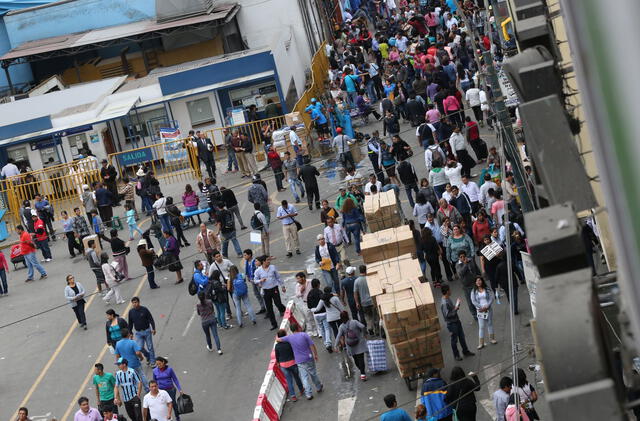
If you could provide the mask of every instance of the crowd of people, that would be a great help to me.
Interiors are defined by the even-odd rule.
[[[479,127],[494,125],[489,103],[492,93],[481,77],[484,63],[475,60],[472,44],[501,56],[500,43],[484,30],[488,16],[480,1],[456,1],[340,0],[343,19],[328,50],[331,88],[327,99],[313,100],[308,109],[321,140],[334,133],[331,143],[346,174],[334,201],[320,196],[318,168],[297,149],[282,156],[267,148],[267,159],[279,192],[284,192],[286,179],[292,198],[273,206],[254,157],[255,141],[236,130],[225,133],[228,171],[252,180],[245,197],[254,209],[246,225],[233,187],[218,186],[212,141],[199,132],[190,132],[191,142],[207,175],[196,185],[187,184],[179,200],[164,194],[151,168],[142,165],[134,177],[116,184],[117,172],[105,159],[98,182],[80,186],[80,203],[71,216],[61,211],[60,223],[70,256],[84,255],[107,306],[105,328],[106,340],[119,369],[110,374],[101,363],[95,365],[96,408],[90,407],[88,397],[80,398],[75,420],[121,419],[122,405],[131,420],[180,420],[176,400],[184,393],[177,376],[164,357],[156,356],[153,340],[157,328],[151,311],[134,296],[126,319],[115,310],[126,301],[120,290],[129,277],[130,246],[119,235],[120,221],[112,209],[124,202],[125,222],[151,289],[159,288],[154,271],[165,268],[176,274],[176,285],[187,281],[203,331],[206,350],[223,355],[221,329],[241,328],[263,313],[273,331],[279,328],[276,311],[283,316],[286,287],[270,252],[274,223],[280,222],[287,258],[307,252],[300,243],[300,203],[306,198],[309,211],[318,211],[323,226],[312,254],[318,267],[311,280],[305,271],[296,273],[295,295],[306,314],[306,332],[294,322],[290,334],[278,329],[275,356],[287,379],[290,401],[296,401],[298,394],[311,399],[325,388],[315,367],[319,357],[313,338],[320,337],[328,354],[345,351],[357,367],[362,381],[367,381],[367,340],[384,335],[366,280],[367,266],[351,266],[347,250],[353,245],[352,259],[359,259],[361,234],[367,229],[362,206],[366,197],[393,190],[398,200],[400,213],[413,232],[416,254],[425,277],[441,294],[439,310],[451,337],[451,351],[456,362],[472,356],[458,312],[463,303],[478,325],[478,351],[497,343],[492,310],[513,292],[512,310],[518,315],[517,291],[525,276],[520,252],[528,250],[513,175],[508,171],[504,180],[495,172],[504,158],[481,139]],[[458,420],[476,420],[475,392],[482,388],[477,375],[453,366],[448,385],[436,368],[427,373],[415,420],[452,420],[454,408]],[[36,269],[43,280],[48,274],[35,255],[39,248],[45,263],[53,260],[48,241],[56,239],[53,208],[45,197],[35,196],[34,203],[22,203],[19,247],[28,269],[26,282],[32,282]],[[536,391],[519,370],[516,391],[511,378],[504,377],[493,397],[498,420],[515,420],[521,411],[514,407],[513,394],[518,393],[524,419],[535,419]],[[342,128],[344,109],[364,118],[371,114],[382,123],[382,132],[375,130],[364,141],[373,172],[363,177],[349,148],[356,142]],[[81,329],[88,329],[83,306],[90,290],[68,274],[64,293]],[[391,394],[383,399],[389,410],[380,416],[383,421],[412,420]],[[249,228],[260,235],[260,250],[241,249],[237,231]],[[191,225],[199,227],[189,261],[181,251],[191,246],[183,232]],[[0,254],[0,295],[7,294],[5,257]],[[422,146],[426,172],[417,171],[410,159]],[[463,296],[454,300],[449,283],[460,280]],[[414,220],[406,218],[400,203],[404,191]],[[142,213],[153,219],[148,230],[137,226]],[[149,380],[141,364],[145,361],[153,373]],[[488,247],[498,251],[491,258],[481,252]],[[513,274],[508,273],[507,252],[512,256]],[[479,163],[488,167],[475,182]],[[19,421],[27,420],[28,410],[21,407]],[[229,258],[229,242],[235,251],[236,263]],[[102,248],[108,242],[111,253]]]

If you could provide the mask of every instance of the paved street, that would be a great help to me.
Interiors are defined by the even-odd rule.
[[[78,330],[73,313],[64,300],[65,275],[72,274],[88,289],[95,288],[95,279],[83,257],[69,258],[65,241],[56,241],[52,246],[54,261],[46,263],[49,279],[25,284],[26,269],[9,272],[10,295],[0,299],[0,323],[2,340],[0,344],[0,421],[9,421],[19,406],[28,406],[35,419],[68,420],[77,408],[75,400],[85,394],[95,404],[95,393],[90,383],[94,363],[102,361],[107,371],[115,371],[114,361],[105,344],[105,306],[99,296],[92,296],[87,303],[88,331]],[[149,290],[135,250],[128,258],[132,280],[125,282],[121,290],[128,304],[114,306],[116,311],[126,317],[129,299],[136,294],[152,312],[157,322],[157,334],[154,339],[157,355],[165,356],[178,375],[184,391],[193,397],[196,413],[184,417],[185,420],[245,420],[251,417],[260,385],[265,372],[274,335],[269,329],[269,323],[260,316],[255,327],[249,323],[242,329],[237,329],[235,318],[231,321],[235,328],[220,333],[224,356],[207,352],[199,318],[194,312],[195,298],[188,295],[186,282],[176,287],[174,274],[165,270],[155,274],[161,289]],[[327,353],[316,338],[320,356],[319,373],[326,390],[314,400],[287,404],[283,417],[292,420],[350,419],[360,421],[375,418],[384,410],[383,395],[395,392],[400,404],[411,413],[415,405],[416,391],[409,391],[393,366],[386,374],[372,376],[364,383],[356,379],[344,379],[340,367],[341,355]],[[491,396],[501,376],[510,373],[509,319],[505,302],[494,309],[494,322],[498,344],[489,346],[460,364],[465,370],[478,372],[483,387],[476,395],[480,402],[478,420],[490,420],[493,414]],[[287,298],[294,292],[294,273],[307,267],[312,258],[316,234],[320,232],[319,211],[298,205],[303,230],[300,234],[302,255],[286,259],[280,222],[272,222],[271,250],[276,259],[274,263],[287,279]],[[533,340],[527,323],[531,314],[526,288],[519,288],[521,314],[516,318],[523,367],[535,361],[523,351],[532,349]],[[253,209],[246,199],[247,182],[234,175],[220,175],[219,186],[233,187],[240,204],[244,221],[247,226]],[[334,202],[340,178],[339,171],[322,170],[321,197]],[[404,123],[402,136],[415,150],[412,161],[420,177],[425,176],[423,152],[416,144],[413,128]],[[191,228],[184,233],[193,245],[181,253],[185,279],[190,279],[197,229]],[[290,191],[277,193],[271,171],[262,172],[275,207],[283,199],[293,200]],[[464,307],[460,312],[469,345],[474,352],[477,339],[475,324]],[[449,336],[443,323],[441,336],[445,358],[445,380],[454,364],[449,344]],[[164,193],[176,197],[182,193],[184,183],[161,186]],[[249,242],[249,230],[238,231],[242,248],[254,247]],[[347,251],[353,266],[361,262],[351,245]],[[544,420],[546,413],[542,395],[537,409]],[[369,174],[370,162],[366,158],[361,162],[363,174]],[[459,282],[452,282],[453,298],[460,296]],[[401,195],[405,214],[411,215],[404,191]],[[493,136],[483,130],[483,137],[491,144]],[[231,260],[236,263],[235,253],[230,251]],[[224,169],[218,161],[218,175]],[[373,130],[373,124],[365,132]]]

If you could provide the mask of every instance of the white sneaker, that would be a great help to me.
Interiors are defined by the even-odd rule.
[[[222,353],[224,352],[220,349],[216,352],[220,355],[224,354]]]
[[[213,352],[213,349],[211,347],[207,345],[206,347],[209,352]]]
[[[45,262],[49,262],[53,260],[51,258],[47,258],[46,260],[45,258]]]

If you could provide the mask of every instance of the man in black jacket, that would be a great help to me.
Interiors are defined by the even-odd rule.
[[[307,198],[309,209],[312,210],[312,205],[315,200],[316,209],[320,209],[320,205],[319,190],[317,182],[317,178],[320,174],[317,168],[309,163],[305,163],[299,170],[300,177],[303,181],[307,195]]]
[[[413,166],[408,160],[404,160],[399,163],[396,169],[400,180],[403,184],[410,204],[410,207],[413,208],[415,204],[412,192],[413,190],[417,195],[419,191],[418,184],[418,178],[416,174],[415,170]]]
[[[204,135],[201,131],[196,132],[196,138],[191,142],[197,149],[198,158],[205,166],[208,174],[210,178],[215,178],[215,174],[216,170],[214,157],[213,154],[213,149],[214,149],[212,141],[204,136]]]
[[[472,217],[471,219],[472,207],[471,202],[468,195],[465,193],[460,191],[458,187],[454,185],[451,188],[451,195],[450,204],[458,210],[466,224],[467,232],[472,237]]]
[[[101,160],[102,167],[100,173],[103,183],[108,190],[112,193],[115,199],[114,206],[119,206],[119,196],[117,188],[117,172],[114,166],[108,163],[106,159]]]
[[[220,187],[221,199],[225,204],[226,208],[234,214],[236,218],[239,222],[242,230],[247,229],[243,222],[236,197],[232,189],[228,189],[224,187]]]

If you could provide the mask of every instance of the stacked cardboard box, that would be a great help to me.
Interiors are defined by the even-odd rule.
[[[425,282],[418,260],[414,258],[408,253],[415,250],[412,236],[408,226],[381,231],[367,236],[363,242],[363,256],[367,265],[367,281],[370,293],[376,303],[385,332],[391,355],[402,377],[412,378],[425,373],[428,367],[443,367],[443,360],[439,335],[440,328],[434,296],[430,284]],[[388,254],[394,257],[372,262],[373,259],[387,257]],[[364,251],[364,243],[367,243],[367,252]]]
[[[391,354],[402,377],[414,377],[425,372],[426,368],[432,366],[443,367],[443,360],[439,335],[440,327],[433,294],[429,283],[421,283],[416,280],[409,280],[407,288],[386,293],[376,298],[380,316],[386,332]]]
[[[398,257],[367,264],[367,281],[371,296],[374,297],[388,292],[400,290],[407,287],[410,280],[422,281],[423,277],[419,262],[409,254],[405,254]]]
[[[409,253],[415,253],[415,245],[412,232],[407,225],[396,228],[391,228],[363,235],[361,243],[361,252],[363,259],[366,264],[396,257]]]
[[[293,126],[301,124],[304,124],[304,122],[300,113],[301,112],[293,112],[285,115],[285,124],[288,126]]]
[[[385,229],[397,227],[401,226],[401,220],[398,208],[395,194],[393,190],[388,191],[366,196],[364,206],[365,217],[369,228],[371,232],[376,232]]]

